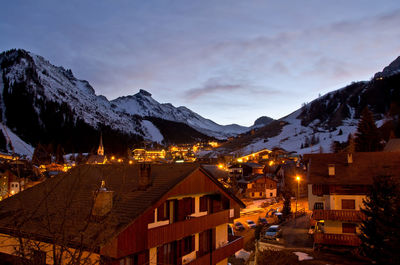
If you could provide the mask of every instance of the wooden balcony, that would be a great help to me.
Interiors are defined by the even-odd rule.
[[[184,221],[177,222],[167,225],[153,228],[148,230],[147,234],[148,240],[147,244],[147,248],[151,248],[157,246],[180,239],[187,236],[204,231],[225,223],[228,223],[230,214],[229,210],[223,210],[223,211],[199,217],[195,217]]]
[[[361,211],[351,210],[313,210],[313,214],[312,218],[315,220],[334,220],[343,221],[356,222],[360,222],[364,219],[364,215]]]
[[[186,264],[187,265],[202,265],[211,264],[213,265],[232,255],[233,255],[238,251],[243,248],[244,240],[243,242],[243,237],[237,236],[229,236],[229,243],[219,248],[214,250],[210,253],[204,255],[191,262]]]
[[[228,257],[235,254],[237,251],[243,248],[244,242],[243,237],[237,236],[229,236],[228,241],[229,241],[227,245],[221,247],[215,250],[212,255],[212,259],[213,263],[215,263],[219,262]]]
[[[354,246],[358,246],[362,243],[361,242],[357,235],[353,234],[335,234],[319,233],[315,233],[314,236],[314,243],[316,244],[331,245]]]

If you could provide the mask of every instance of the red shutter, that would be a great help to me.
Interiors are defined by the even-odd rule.
[[[342,199],[342,209],[355,209],[355,200],[347,199]]]

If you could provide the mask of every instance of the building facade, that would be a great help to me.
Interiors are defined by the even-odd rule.
[[[366,199],[374,177],[377,176],[389,176],[400,177],[400,153],[377,152],[358,153],[316,154],[305,155],[304,158],[307,162],[308,199],[309,209],[313,211],[312,217],[316,222],[316,230],[314,234],[314,243],[318,245],[329,245],[350,246],[355,247],[359,245],[360,241],[357,235],[361,232],[359,228],[364,216],[360,210],[363,206],[363,200]]]
[[[58,176],[19,194],[19,198],[14,200],[11,198],[1,202],[0,221],[0,232],[2,237],[8,237],[8,240],[0,240],[9,246],[13,236],[20,232],[39,242],[41,238],[47,238],[47,243],[55,243],[60,247],[60,242],[51,241],[59,238],[57,234],[50,234],[46,229],[42,230],[40,221],[46,216],[51,215],[50,227],[58,227],[61,216],[57,216],[63,204],[60,198],[68,197],[68,190],[74,190],[64,223],[69,229],[59,233],[67,233],[68,238],[74,239],[69,241],[66,247],[77,250],[77,245],[80,241],[79,249],[84,249],[84,254],[93,260],[105,264],[131,265],[142,264],[227,264],[227,258],[243,247],[243,237],[228,236],[227,225],[240,215],[240,207],[244,207],[242,202],[223,188],[221,184],[203,168],[193,165],[84,165],[73,169],[62,176]],[[13,216],[3,216],[1,212],[20,206],[17,201],[29,201],[40,194],[44,190],[51,190],[47,207],[35,204],[37,211],[30,213],[35,217],[25,225],[20,223],[16,232],[10,224],[14,221]],[[53,264],[52,248],[46,247],[40,250],[47,264]],[[0,244],[0,252],[13,255],[6,246]],[[25,211],[32,209],[32,202],[26,205]],[[81,225],[87,224],[83,233]],[[71,259],[66,253],[65,259]],[[58,184],[53,186],[58,179]],[[81,238],[78,242],[75,238]]]

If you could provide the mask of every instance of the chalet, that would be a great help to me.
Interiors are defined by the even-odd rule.
[[[246,162],[248,163],[242,163],[241,165],[243,169],[243,176],[247,176],[259,174],[263,174],[263,172],[264,166],[256,163]]]
[[[358,246],[361,243],[356,233],[359,233],[359,226],[364,217],[359,210],[363,205],[363,201],[366,197],[375,176],[391,176],[396,178],[400,178],[400,153],[380,152],[365,152],[361,153],[313,154],[305,155],[304,158],[308,165],[307,177],[308,187],[308,197],[309,209],[313,210],[313,219],[317,221],[317,230],[314,236],[314,243],[324,245]]]
[[[259,175],[254,178],[246,182],[247,186],[245,190],[245,196],[248,198],[258,199],[267,198],[273,198],[277,196],[277,182],[274,178],[268,177],[264,175]]]
[[[109,165],[83,165],[48,180],[5,200],[0,203],[0,252],[9,257],[16,256],[32,260],[37,264],[54,264],[54,259],[80,262],[87,261],[91,264],[96,262],[113,265],[160,264],[227,264],[227,258],[243,247],[243,237],[228,236],[227,224],[240,216],[240,207],[244,207],[243,203],[228,191],[207,171],[195,164],[128,165],[111,164]]]
[[[257,162],[261,160],[267,160],[269,157],[270,152],[271,154],[271,150],[265,149],[263,149],[256,152],[251,153],[244,156],[238,157],[237,160],[240,163],[252,161]]]

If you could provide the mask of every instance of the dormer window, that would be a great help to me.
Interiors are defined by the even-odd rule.
[[[328,175],[330,176],[334,176],[335,174],[335,165],[333,164],[329,164],[328,167]]]

